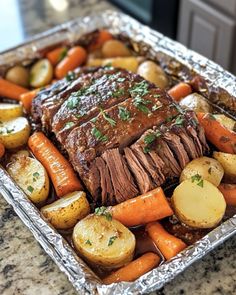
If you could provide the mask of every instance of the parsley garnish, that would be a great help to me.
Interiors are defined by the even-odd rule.
[[[97,119],[97,117],[96,117],[94,118],[93,118],[90,120],[92,123],[96,123]]]
[[[161,96],[160,94],[156,94],[152,96],[156,98],[162,97]]]
[[[68,73],[65,78],[67,78],[65,79],[69,82],[75,80],[76,76],[74,72],[68,72]]]
[[[151,150],[149,146],[145,146],[143,149],[144,153],[149,153]]]
[[[118,105],[119,113],[119,118],[124,121],[128,121],[130,118],[130,113],[125,107],[119,106]]]
[[[144,142],[145,144],[149,144],[153,143],[156,138],[155,134],[151,133],[147,135],[144,137]]]
[[[123,89],[119,89],[115,91],[112,93],[112,96],[117,97],[119,97],[125,94],[125,90]]]
[[[178,116],[175,121],[175,124],[181,126],[183,125],[184,119],[183,117],[179,116]]]
[[[97,140],[106,141],[108,140],[107,136],[104,136],[101,132],[100,130],[95,127],[93,127],[91,131],[91,133]]]
[[[64,59],[67,55],[68,49],[67,48],[63,48],[62,52],[60,54],[58,62],[59,62]]]
[[[135,84],[130,91],[131,94],[136,95],[140,97],[141,96],[143,96],[149,93],[148,87],[149,87],[148,83],[144,80],[140,82]]]
[[[197,183],[198,186],[203,187],[203,179],[201,179],[200,182]]]
[[[73,93],[70,97],[67,102],[67,106],[69,109],[73,109],[77,107],[80,102],[79,96],[78,98],[76,95],[76,93]]]
[[[35,178],[39,178],[40,174],[38,172],[34,172],[36,173],[33,173],[33,175]]]
[[[203,187],[203,180],[201,176],[202,175],[196,174],[195,175],[191,177],[192,182],[195,182],[196,181],[198,186]]]
[[[75,123],[71,121],[72,122],[66,122],[64,126],[65,126],[66,129],[68,129],[75,125]]]
[[[123,77],[119,77],[118,79],[117,77],[117,82],[123,82],[127,79]]]
[[[87,244],[91,246],[92,244],[90,240],[88,239],[85,244]]]
[[[7,135],[8,134],[9,134],[13,132],[14,130],[14,128],[10,129],[11,128],[6,128]]]
[[[114,236],[110,237],[110,238],[108,242],[108,246],[111,246],[117,238],[117,236]]]
[[[31,186],[28,186],[27,189],[31,194],[34,190],[35,189]]]
[[[100,111],[106,121],[108,121],[108,122],[113,128],[116,124],[116,121],[113,119],[107,114],[106,114],[102,108],[100,108]]]
[[[108,221],[111,221],[112,220],[112,216],[110,212],[108,210],[107,212],[107,207],[103,206],[101,207],[99,207],[95,208],[95,214],[98,215],[105,216]]]
[[[138,109],[146,114],[150,113],[150,111],[146,105],[151,103],[151,101],[150,100],[146,100],[140,97],[136,97],[135,99],[134,97],[133,103]]]
[[[152,107],[152,111],[155,111],[161,108],[163,106],[161,105],[157,106],[159,105],[155,105]]]

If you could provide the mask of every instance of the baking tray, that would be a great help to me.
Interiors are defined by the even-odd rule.
[[[76,19],[39,35],[21,45],[6,51],[0,55],[0,74],[4,73],[7,68],[16,63],[22,62],[26,64],[32,60],[39,57],[45,49],[60,43],[77,43],[83,35],[100,28],[107,28],[112,33],[130,41],[138,54],[144,54],[159,62],[172,79],[180,79],[191,80],[195,75],[200,75],[201,82],[196,85],[197,90],[207,97],[211,103],[223,111],[227,109],[229,115],[235,116],[236,110],[236,78],[218,65],[211,61],[145,26],[128,16],[122,13],[108,10],[100,14],[92,14],[86,17]],[[44,249],[68,277],[72,284],[79,294],[141,294],[160,289],[163,285],[172,279],[194,262],[198,260],[222,243],[236,232],[236,215],[226,221],[204,237],[169,261],[165,263],[131,283],[123,282],[107,286],[102,284],[100,280],[76,254],[63,237],[43,218],[38,210],[28,199],[21,189],[17,186],[1,165],[0,168],[0,193],[13,207],[15,211],[29,229]]]

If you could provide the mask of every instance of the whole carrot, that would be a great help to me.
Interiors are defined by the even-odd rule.
[[[227,184],[223,183],[219,185],[218,188],[220,190],[224,197],[227,204],[227,205],[236,206],[236,184]]]
[[[134,198],[128,200],[112,207],[111,208],[112,217],[128,227],[133,226],[144,224],[153,221],[161,219],[165,217],[173,215],[173,212],[167,200],[161,187],[160,187]]]
[[[148,224],[147,223],[146,230],[150,237],[154,242],[155,244],[159,249],[165,258],[168,260],[175,256],[180,252],[188,246],[180,239],[168,233],[162,226],[159,222],[153,222]]]
[[[5,152],[5,147],[0,141],[0,159],[4,156]]]
[[[69,50],[66,57],[56,66],[55,71],[55,76],[59,79],[65,77],[68,72],[73,70],[79,66],[84,63],[87,57],[87,54],[84,48],[80,46],[75,46]]]
[[[69,193],[74,191],[81,190],[82,186],[73,169],[70,164],[62,155],[47,137],[41,132],[36,132],[30,136],[28,143],[29,146],[35,156],[43,165],[47,171],[52,181],[58,197],[61,197]]]
[[[192,93],[192,89],[190,85],[186,83],[182,82],[180,82],[180,83],[171,88],[168,92],[168,93],[175,101],[179,101],[183,98]]]
[[[46,54],[47,59],[50,61],[53,66],[54,66],[60,62],[66,55],[68,50],[65,46],[61,46],[63,47],[58,47],[52,50]]]
[[[213,114],[205,113],[197,113],[197,117],[199,121],[199,123],[203,126],[205,133],[207,139],[222,152],[229,153],[233,154],[236,153],[236,132],[233,131],[229,129],[224,126],[218,121],[216,119]]]
[[[144,254],[140,257],[123,267],[106,277],[103,281],[106,284],[117,283],[123,281],[131,282],[148,272],[157,266],[160,262],[160,257],[152,252],[149,252]]]
[[[98,34],[94,41],[90,44],[88,49],[90,50],[88,51],[93,51],[101,48],[104,43],[109,40],[113,39],[113,36],[106,30],[100,30],[98,33]]]
[[[29,91],[29,90],[13,83],[2,78],[0,78],[0,96],[6,97],[11,99],[20,100],[20,95]]]
[[[27,112],[28,113],[30,113],[32,102],[33,100],[36,96],[40,90],[42,88],[37,88],[39,89],[35,89],[27,92],[20,95],[20,100],[24,108]]]

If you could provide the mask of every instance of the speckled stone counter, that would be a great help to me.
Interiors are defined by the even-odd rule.
[[[23,224],[3,198],[0,195],[0,295],[73,295],[77,294],[65,276],[39,245],[30,232]],[[188,295],[227,295],[236,294],[236,236],[235,236],[213,251],[202,260],[194,264],[159,291],[152,294],[167,295],[187,294]],[[57,24],[73,18],[79,15],[84,15],[92,11],[101,11],[107,8],[113,8],[111,5],[104,1],[91,0],[87,1],[70,0],[68,8],[64,12],[59,12],[51,7],[49,1],[25,0],[19,1],[19,8],[24,17],[20,20],[24,31],[24,39],[34,34],[45,30]]]

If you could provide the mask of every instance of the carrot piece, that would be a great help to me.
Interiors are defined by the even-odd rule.
[[[66,57],[56,66],[55,71],[55,76],[59,79],[63,78],[68,72],[73,70],[77,67],[84,63],[87,57],[87,54],[84,48],[80,46],[75,46],[69,50]]]
[[[2,78],[0,78],[0,96],[3,96],[11,99],[20,100],[20,95],[29,91],[29,90],[13,83]]]
[[[113,39],[113,36],[106,30],[103,30],[99,31],[96,39],[90,44],[88,49],[90,50],[88,51],[94,51],[101,48],[104,43],[109,40]]]
[[[178,102],[179,101],[183,98],[192,93],[192,89],[190,85],[186,83],[182,82],[180,82],[180,83],[171,88],[168,92],[168,93],[174,100]]]
[[[63,46],[64,47],[58,47],[52,50],[46,54],[47,59],[50,61],[53,66],[54,66],[58,63],[66,56],[67,52],[67,48]]]
[[[219,185],[218,188],[220,190],[224,197],[227,204],[227,205],[236,206],[236,184],[227,184],[223,183]]]
[[[2,158],[4,156],[5,152],[5,147],[0,141],[0,158]]]
[[[219,121],[215,119],[214,115],[207,113],[197,113],[197,117],[199,121],[199,123],[203,126],[205,133],[207,139],[222,152],[229,153],[233,154],[236,153],[236,132],[233,131],[229,129],[222,125]]]
[[[39,89],[35,89],[27,92],[20,95],[20,100],[23,106],[27,112],[28,113],[30,112],[32,103],[33,100],[40,90],[42,88],[37,88]]]
[[[68,162],[52,143],[42,132],[36,132],[30,136],[28,143],[29,146],[35,156],[43,165],[47,171],[52,181],[58,197],[61,197],[71,192],[82,189],[82,186],[73,169],[69,162]]]
[[[148,272],[157,266],[160,262],[160,257],[157,255],[151,252],[147,252],[140,257],[114,272],[102,280],[106,284],[117,283],[123,281],[131,282]]]
[[[112,218],[116,219],[126,226],[134,226],[148,223],[149,222],[161,219],[165,217],[173,215],[173,212],[167,200],[161,187],[160,187],[134,198],[128,200],[112,207],[111,208]]]
[[[168,260],[175,256],[180,252],[188,246],[180,239],[168,233],[159,222],[153,222],[148,224],[147,223],[146,230],[150,237],[154,242],[155,244],[159,249],[165,258]]]

